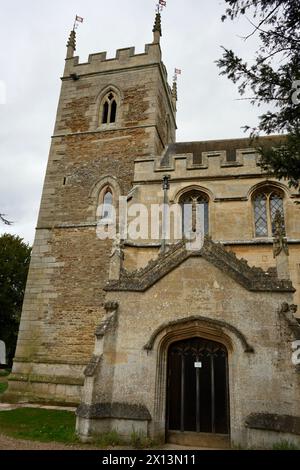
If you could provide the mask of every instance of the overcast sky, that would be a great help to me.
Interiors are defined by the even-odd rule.
[[[85,17],[77,32],[77,53],[81,62],[86,61],[89,53],[108,51],[108,57],[114,57],[116,49],[136,45],[136,52],[142,52],[145,44],[151,42],[156,0],[53,0],[49,2],[45,0],[0,0],[1,10],[0,53],[0,211],[5,213],[14,223],[12,227],[0,226],[0,233],[15,233],[31,244],[33,240],[50,143],[50,138],[53,130],[66,49],[65,45],[76,14]],[[169,0],[162,19],[163,34],[162,41],[163,60],[168,70],[170,82],[175,67],[183,69],[178,84],[178,123],[177,141],[188,141],[243,137],[242,124],[256,125],[259,112],[246,101],[240,101],[236,87],[225,77],[221,77],[214,61],[221,56],[221,45],[232,48],[251,62],[256,39],[245,42],[239,37],[252,29],[245,19],[234,23],[230,21],[222,23],[220,19],[225,9],[225,0]],[[1,91],[4,83],[6,88],[6,103],[1,105]]]

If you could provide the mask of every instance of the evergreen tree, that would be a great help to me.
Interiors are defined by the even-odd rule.
[[[236,55],[234,51],[224,48],[223,56],[217,62],[221,75],[225,75],[237,85],[239,93],[253,104],[258,106],[264,104],[270,105],[270,110],[259,116],[259,121],[256,128],[251,129],[252,138],[257,138],[261,133],[270,134],[277,133],[283,136],[277,149],[263,148],[258,139],[257,144],[261,154],[261,166],[270,174],[280,179],[285,177],[289,182],[290,186],[299,187],[300,177],[300,31],[300,0],[225,0],[227,8],[222,20],[229,19],[233,20],[237,19],[242,15],[246,17],[252,30],[244,39],[248,39],[255,34],[259,36],[259,46],[255,54],[254,63],[250,64]],[[244,126],[245,130],[250,130],[250,126]]]

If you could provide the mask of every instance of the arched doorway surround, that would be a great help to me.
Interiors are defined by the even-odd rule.
[[[161,435],[166,432],[167,424],[167,383],[168,361],[168,354],[170,346],[174,343],[192,338],[199,338],[216,342],[221,344],[226,348],[228,360],[228,389],[230,393],[233,380],[231,366],[231,362],[234,351],[237,355],[244,352],[249,354],[254,353],[254,349],[247,341],[246,337],[238,329],[223,321],[200,316],[192,316],[183,318],[163,324],[153,332],[144,348],[151,355],[155,365],[154,404],[152,417],[151,430],[151,435]],[[230,424],[231,416],[229,421],[229,433],[230,431]],[[227,402],[230,403],[230,396]]]

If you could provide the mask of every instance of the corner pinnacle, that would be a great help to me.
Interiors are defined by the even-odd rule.
[[[161,19],[161,15],[158,11],[158,13],[156,13],[155,21],[153,29],[154,37],[153,43],[159,43],[160,41],[160,37],[162,36]]]
[[[175,101],[177,101],[178,97],[177,90],[177,83],[175,80],[173,83],[172,92],[172,96]]]
[[[66,59],[71,58],[74,56],[74,52],[76,49],[76,33],[74,29],[70,33],[67,45],[67,54]]]

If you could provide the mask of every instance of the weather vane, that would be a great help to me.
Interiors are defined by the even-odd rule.
[[[175,68],[173,80],[175,82],[177,82],[178,76],[179,75],[183,74],[182,73],[182,70],[177,68]]]
[[[83,23],[84,19],[84,18],[77,15],[76,15],[74,23],[73,30],[74,31],[78,28],[78,24],[81,23]]]
[[[163,11],[163,10],[167,5],[167,1],[165,0],[159,0],[159,2],[156,6],[156,12],[159,13]]]

